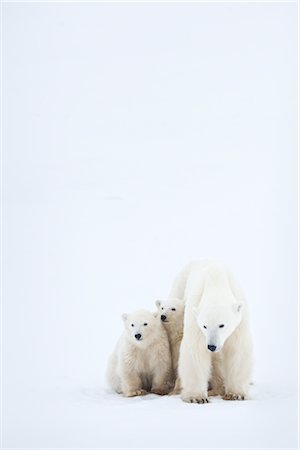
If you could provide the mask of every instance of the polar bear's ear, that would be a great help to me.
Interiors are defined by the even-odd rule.
[[[233,306],[235,312],[240,312],[242,308],[242,303],[235,303]]]
[[[122,313],[122,318],[125,323],[126,319],[127,321],[128,315],[124,313],[123,315]]]
[[[155,304],[157,307],[158,309],[161,305],[161,301],[160,300],[156,300]]]

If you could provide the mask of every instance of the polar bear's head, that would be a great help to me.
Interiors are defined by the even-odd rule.
[[[175,298],[171,298],[164,301],[158,300],[155,303],[158,310],[159,317],[164,324],[178,324],[183,323],[184,309],[184,303],[182,300]]]
[[[206,339],[206,345],[208,350],[212,352],[217,352],[221,350],[227,338],[231,335],[241,322],[242,314],[242,303],[234,302],[222,305],[211,303],[205,304],[197,308],[194,308],[194,312],[196,316],[196,320],[199,327]]]
[[[140,310],[136,312],[131,314],[123,314],[122,318],[124,322],[126,333],[133,343],[139,346],[145,346],[150,344],[161,326],[160,321],[156,313],[154,314],[149,311],[145,310]]]

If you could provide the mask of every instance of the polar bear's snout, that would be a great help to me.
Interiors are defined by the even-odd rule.
[[[208,333],[206,337],[207,349],[211,352],[217,352],[221,350],[223,346],[218,332],[215,331],[211,333]]]
[[[208,345],[207,348],[212,352],[213,352],[218,348],[214,345]]]
[[[135,338],[138,340],[141,340],[142,339],[142,335],[140,333],[136,333],[138,334],[135,334]]]
[[[164,323],[167,319],[166,315],[161,315],[161,319]]]

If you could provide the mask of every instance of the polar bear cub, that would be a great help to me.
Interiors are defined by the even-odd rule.
[[[208,383],[210,382],[214,394],[221,394],[225,400],[242,400],[247,399],[252,370],[252,347],[247,306],[244,295],[239,286],[227,268],[220,265],[206,261],[204,262],[190,264],[179,274],[174,283],[173,293],[184,296],[185,304],[184,333],[179,356],[179,375],[181,380],[183,401],[194,403],[208,403]]]
[[[125,329],[117,344],[115,349],[109,360],[107,375],[108,382],[112,389],[128,397],[143,395],[149,392],[161,395],[167,394],[170,389],[169,381],[171,377],[172,368],[170,348],[167,333],[162,324],[159,316],[145,310],[141,310],[131,314],[123,314],[122,317],[125,325]]]
[[[167,332],[170,346],[172,360],[173,376],[173,383],[175,383],[174,389],[171,394],[176,394],[180,393],[180,384],[178,376],[178,366],[179,352],[183,334],[184,304],[183,300],[175,298],[169,298],[165,301],[159,300],[156,301],[156,306],[158,310],[159,316]]]

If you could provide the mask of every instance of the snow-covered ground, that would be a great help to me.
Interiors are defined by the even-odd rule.
[[[7,3],[3,5],[3,115],[3,448],[52,448],[79,447],[110,448],[296,448],[297,442],[297,103],[297,3],[189,4]],[[187,405],[177,397],[155,397],[125,399],[107,391],[104,375],[108,357],[122,329],[121,314],[143,307],[153,309],[155,300],[167,295],[174,275],[188,261],[202,257],[222,260],[229,264],[247,294],[250,309],[256,359],[252,399],[245,402],[226,402],[217,398],[207,405]]]
[[[296,401],[297,397],[295,390],[287,386],[270,383],[258,383],[253,389],[251,402],[228,402],[216,397],[207,405],[192,405],[182,402],[178,396],[174,397],[150,395],[143,397],[127,399],[109,392],[101,386],[81,383],[68,379],[56,379],[57,386],[51,378],[46,386],[34,385],[31,389],[27,389],[25,394],[16,389],[14,403],[20,405],[14,411],[10,411],[10,419],[7,434],[10,446],[17,447],[42,447],[120,448],[284,448],[296,447],[297,441]]]

